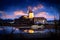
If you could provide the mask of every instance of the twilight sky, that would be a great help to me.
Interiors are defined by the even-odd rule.
[[[28,15],[27,11],[28,13],[28,7],[31,7],[33,12],[36,18],[37,17],[44,17],[48,19],[46,20],[53,20],[55,15],[56,19],[59,19],[59,15],[60,5],[60,1],[58,0],[0,0],[0,18],[5,19],[13,19],[18,18],[23,15]]]

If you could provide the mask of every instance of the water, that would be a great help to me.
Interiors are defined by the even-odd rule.
[[[1,28],[0,26],[1,31],[0,29],[0,34],[4,34],[2,33],[7,34],[16,33],[20,33],[20,30],[18,28],[7,26],[2,26]]]
[[[17,28],[9,26],[0,26],[0,34],[12,34],[10,33],[17,34],[21,34],[25,37],[29,37],[27,38],[34,37],[46,37],[50,36],[51,34],[52,32],[53,34],[56,33],[56,30],[54,29],[45,29],[42,31],[38,33],[34,33],[32,34],[26,33]],[[58,33],[60,33],[60,31],[58,29],[57,32]],[[18,35],[14,35],[17,37],[18,37]],[[47,35],[48,35],[49,36],[47,36]]]

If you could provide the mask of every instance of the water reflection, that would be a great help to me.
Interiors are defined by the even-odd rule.
[[[3,26],[4,27],[0,27],[0,29],[3,29],[1,30],[0,30],[0,34],[4,34],[2,33],[7,34],[16,33],[20,33],[20,30],[19,29],[14,27],[10,27],[6,26],[7,27]]]
[[[13,34],[18,33],[25,33],[23,32],[17,28],[13,27],[11,27],[5,26],[7,27],[3,26],[3,28],[1,25],[0,30],[0,34],[4,34],[2,33],[6,34],[4,33],[9,34],[13,32]],[[55,29],[44,29],[44,31],[42,31],[42,35],[44,33],[49,33],[50,32],[55,33]],[[60,31],[59,30],[59,32],[60,32]]]

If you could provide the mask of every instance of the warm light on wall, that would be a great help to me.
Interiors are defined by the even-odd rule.
[[[34,17],[34,13],[29,13],[29,18],[33,18]]]
[[[28,30],[24,30],[24,32],[28,32]]]
[[[29,30],[28,32],[30,33],[34,33],[34,30]]]
[[[24,16],[24,18],[28,18],[28,16]]]

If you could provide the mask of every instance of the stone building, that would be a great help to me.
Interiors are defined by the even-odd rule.
[[[34,23],[38,23],[37,24],[39,23],[44,24],[47,22],[47,19],[43,17],[34,17]]]

